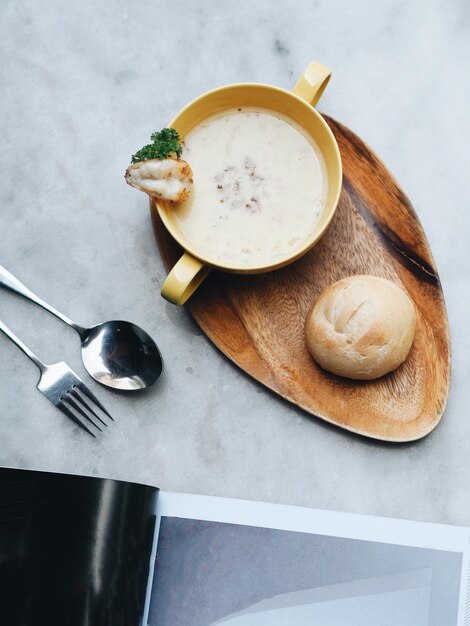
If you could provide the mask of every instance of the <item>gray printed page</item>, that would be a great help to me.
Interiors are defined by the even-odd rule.
[[[160,524],[155,571],[148,620],[149,626],[311,626],[433,626],[460,626],[464,616],[460,612],[464,549],[438,549],[437,538],[432,548],[316,533],[254,526],[218,521],[163,515]],[[353,516],[373,533],[373,520],[381,519]],[[207,499],[217,501],[223,507],[224,499]]]
[[[279,626],[311,624],[318,626],[377,626],[380,622],[380,626],[428,626],[429,618],[432,570],[428,569],[356,581],[279,595],[259,602],[238,613],[213,623],[213,626]]]

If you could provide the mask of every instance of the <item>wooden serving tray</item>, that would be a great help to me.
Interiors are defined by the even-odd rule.
[[[341,198],[334,218],[324,236],[312,250],[299,260],[283,269],[265,274],[246,276],[213,271],[186,305],[197,323],[213,343],[230,359],[251,376],[281,396],[314,415],[348,430],[374,438],[395,442],[415,440],[428,434],[439,422],[446,404],[450,379],[450,338],[443,294],[428,242],[412,205],[391,175],[366,144],[343,125],[325,116],[338,142],[343,162],[344,175]],[[372,274],[386,278],[404,286],[415,303],[417,311],[417,326],[414,344],[406,362],[395,371],[375,381],[352,381],[325,372],[310,357],[304,341],[304,323],[311,305],[326,286],[344,277],[356,274]],[[169,270],[181,254],[181,250],[161,224],[157,211],[151,207],[154,230],[163,260]]]

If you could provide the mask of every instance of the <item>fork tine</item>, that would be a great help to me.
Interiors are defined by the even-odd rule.
[[[88,389],[82,381],[80,381],[75,385],[73,386],[77,387],[103,411],[110,419],[114,421],[114,419],[92,392]]]
[[[93,437],[96,438],[96,436],[78,417],[61,401],[55,406],[60,410],[68,417],[87,432]]]
[[[69,389],[68,393],[69,397],[71,395],[79,402],[105,426],[108,427],[108,424],[89,406],[82,397],[76,390],[75,388],[71,388],[73,389]]]
[[[102,430],[92,419],[80,406],[76,401],[67,394],[65,394],[62,399],[62,401],[68,404],[75,410],[79,413],[101,432]]]

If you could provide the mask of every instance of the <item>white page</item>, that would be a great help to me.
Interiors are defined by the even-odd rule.
[[[235,611],[223,606],[212,607],[217,618],[199,622],[195,611],[185,618],[190,623],[221,624],[232,626],[303,624],[322,626],[367,626],[371,624],[410,626],[447,625],[464,626],[467,587],[469,530],[464,528],[414,522],[228,499],[160,492],[157,507],[158,524],[162,521],[170,539],[172,526],[183,532],[192,524],[197,530],[197,552],[192,551],[192,537],[184,534],[185,550],[178,557],[182,562],[182,572],[171,572],[171,560],[168,556],[169,539],[160,542],[166,561],[162,562],[166,577],[159,572],[155,580],[154,597],[158,597],[173,575],[176,581],[170,593],[181,592],[181,607],[190,593],[196,596],[191,609],[206,614],[207,605],[226,593],[223,585],[234,573],[228,565],[233,563],[242,583],[251,575],[255,576],[252,586],[256,597],[251,598],[250,586],[236,585],[229,592],[240,604]],[[263,558],[279,545],[288,546],[281,555],[297,578],[312,562],[303,563],[301,553],[299,568],[288,561],[288,549],[292,537],[297,550],[299,541],[305,541],[306,553],[313,549],[316,556],[323,555],[309,575],[315,577],[315,586],[308,586],[309,580],[294,582],[288,576],[283,583],[272,571],[285,571],[285,566],[280,561],[256,575],[258,546]],[[252,532],[257,533],[253,550],[243,557],[238,535],[249,538]],[[380,556],[384,549],[390,571],[380,576],[374,571],[383,567]],[[324,574],[327,580],[349,575],[349,567],[353,580],[341,580],[325,585],[318,578]],[[150,613],[150,625],[161,626],[153,602]],[[176,626],[178,617],[167,617],[161,623]],[[222,557],[226,559],[222,575],[215,576]],[[270,532],[290,531],[277,536],[282,540],[273,542]],[[370,560],[371,572],[362,556],[363,545]],[[438,616],[455,614],[451,623]],[[163,596],[158,599],[163,614],[166,602]],[[427,579],[416,579],[417,572],[426,572]],[[201,571],[208,567],[207,586]],[[362,559],[360,577],[355,564]],[[231,555],[229,544],[233,539],[235,552]],[[319,553],[315,546],[317,541],[323,542]],[[243,569],[242,558],[248,558],[247,567]],[[381,606],[383,611],[379,621],[376,614]],[[207,553],[201,538],[207,537]],[[263,589],[263,578],[269,579]],[[174,545],[179,549],[180,539]]]

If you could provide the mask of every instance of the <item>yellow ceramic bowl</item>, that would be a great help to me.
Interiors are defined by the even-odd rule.
[[[327,67],[312,61],[303,73],[292,92],[269,85],[252,83],[244,83],[225,86],[206,93],[187,105],[168,125],[177,129],[182,139],[196,125],[206,118],[220,111],[237,107],[259,107],[281,113],[296,122],[311,135],[321,152],[325,161],[328,177],[328,190],[326,203],[320,219],[313,232],[300,248],[272,264],[238,267],[232,263],[222,263],[211,258],[206,251],[199,250],[182,234],[172,213],[171,203],[155,200],[155,205],[165,226],[174,238],[186,251],[170,272],[162,288],[162,296],[171,302],[177,304],[183,304],[192,294],[213,267],[226,271],[245,274],[266,272],[280,268],[294,261],[307,252],[320,238],[331,221],[339,199],[342,181],[342,169],[340,153],[335,139],[329,127],[314,107],[328,83],[331,74]]]

